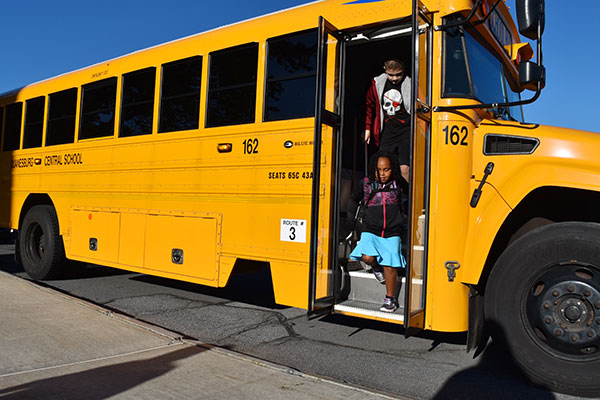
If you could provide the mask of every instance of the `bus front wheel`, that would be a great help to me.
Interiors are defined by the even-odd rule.
[[[59,232],[57,216],[55,209],[51,206],[43,205],[38,205],[31,208],[27,213],[23,221],[19,235],[19,247],[22,265],[27,274],[33,279],[40,280],[50,279],[58,277],[66,261],[63,242]]]
[[[486,320],[491,331],[494,342],[507,348],[516,362],[533,382],[552,390],[584,396],[598,396],[600,392],[600,223],[566,222],[546,225],[528,233],[510,245],[499,258],[491,273],[486,287],[485,300]]]

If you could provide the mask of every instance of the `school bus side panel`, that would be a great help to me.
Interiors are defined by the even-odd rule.
[[[482,200],[487,196],[494,196],[494,188],[510,208],[485,215],[474,214],[468,239],[473,245],[467,257],[468,263],[472,267],[462,278],[465,283],[477,283],[488,254],[497,232],[509,213],[510,209],[515,209],[526,196],[537,188],[549,186],[584,189],[596,192],[600,191],[600,178],[597,172],[600,168],[597,155],[600,150],[596,133],[541,126],[529,125],[529,129],[518,126],[496,125],[482,125],[478,130],[478,147],[483,150],[483,139],[486,134],[501,134],[540,139],[540,144],[533,154],[525,155],[510,155],[484,156],[483,151],[475,153],[474,164],[474,172],[481,171],[490,160],[495,164],[493,172],[487,179],[490,185],[485,185]],[[569,207],[557,203],[558,207]],[[545,199],[551,203],[553,199]],[[480,179],[481,173],[476,177]]]
[[[435,188],[431,193],[429,228],[430,226],[427,288],[426,321],[428,328],[449,331],[466,331],[468,317],[467,308],[468,288],[461,284],[461,274],[464,270],[464,259],[467,246],[467,221],[469,217],[470,186],[473,124],[469,120],[464,120],[448,115],[446,119],[440,119],[433,125],[432,142],[431,188]],[[450,132],[463,132],[458,141],[452,140]],[[454,269],[455,277],[451,277],[449,266],[458,268]],[[464,145],[460,142],[465,136]]]

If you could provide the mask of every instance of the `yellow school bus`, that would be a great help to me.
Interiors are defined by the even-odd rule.
[[[0,95],[2,146],[0,154],[0,226],[19,230],[15,254],[33,280],[58,277],[70,259],[217,287],[226,286],[232,273],[258,266],[269,268],[276,302],[318,313],[332,312],[404,325],[407,335],[419,330],[468,333],[468,349],[478,345],[485,325],[533,382],[558,391],[597,396],[600,390],[600,216],[594,206],[600,196],[597,134],[525,123],[521,105],[536,100],[545,83],[540,42],[544,24],[544,0],[517,1],[518,29],[503,0],[322,0],[143,50]],[[376,150],[362,144],[364,97],[372,77],[381,73],[383,61],[391,57],[405,61],[411,80],[411,176],[407,192],[407,225],[402,247],[409,266],[396,288],[402,305],[394,314],[378,311],[384,292],[372,276],[347,259],[348,242],[339,238],[349,191],[364,174],[365,159]],[[538,42],[537,51],[520,39],[519,33]]]

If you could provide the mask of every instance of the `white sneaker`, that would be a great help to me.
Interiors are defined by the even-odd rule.
[[[396,299],[391,299],[386,297],[383,304],[380,308],[380,311],[385,312],[391,313],[395,312],[398,308],[399,307],[398,303]]]
[[[379,283],[384,284],[385,284],[385,278],[384,274],[383,267],[377,265],[372,268],[373,274],[374,272],[375,277]]]
[[[368,272],[372,272],[372,267],[368,264],[361,260],[359,262],[363,269]]]

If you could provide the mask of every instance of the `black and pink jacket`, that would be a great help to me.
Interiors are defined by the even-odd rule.
[[[352,194],[349,205],[348,211],[348,215],[351,219],[355,215],[356,209],[361,201],[366,204],[362,227],[362,232],[368,232],[381,237],[385,237],[400,236],[403,222],[401,199],[401,194],[396,181],[389,182],[383,185],[377,182],[370,182],[368,178],[365,178],[363,184],[358,186],[356,191]]]

